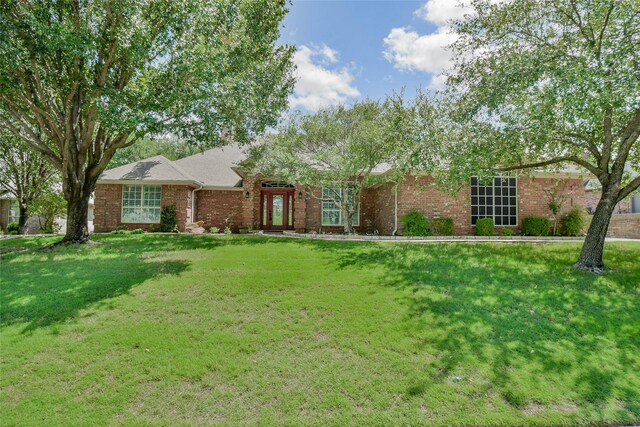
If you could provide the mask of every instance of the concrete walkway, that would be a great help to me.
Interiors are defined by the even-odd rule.
[[[404,242],[427,243],[458,242],[490,242],[513,243],[520,242],[539,243],[584,242],[584,237],[544,236],[477,236],[473,235],[453,236],[395,236],[361,235],[322,234],[300,233],[285,231],[281,233],[264,233],[264,235],[273,236],[278,236],[290,238],[303,238],[327,240],[368,241],[385,241]],[[621,241],[632,242],[640,242],[640,239],[612,238],[606,238],[607,242]]]

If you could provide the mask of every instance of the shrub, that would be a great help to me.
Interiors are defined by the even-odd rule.
[[[576,208],[571,210],[565,215],[560,219],[560,234],[564,236],[576,236],[580,234],[582,230],[585,225],[586,221],[584,216],[582,210]]]
[[[20,230],[19,223],[17,222],[10,222],[7,226],[7,230],[8,234],[19,234]]]
[[[209,233],[214,234],[218,234],[220,231],[221,230],[217,227],[214,226],[209,229]]]
[[[476,223],[476,235],[481,236],[493,236],[495,227],[494,222],[492,218],[479,218]]]
[[[522,222],[522,234],[526,236],[548,236],[550,232],[551,226],[551,222],[548,217],[538,216],[530,216],[524,218]]]
[[[225,226],[224,233],[225,234],[232,234],[232,231],[230,227],[228,225],[226,228]]]
[[[501,232],[502,236],[508,236],[506,237],[513,236],[513,230],[509,228],[503,228]]]
[[[405,236],[427,236],[431,235],[429,228],[427,219],[424,214],[416,210],[411,210],[401,217],[400,221],[403,226],[402,234]]]
[[[130,234],[143,234],[146,232],[142,229],[138,228],[138,229],[131,230]]]
[[[433,218],[428,221],[429,230],[433,235],[440,236],[452,236],[454,233],[453,218]]]
[[[49,190],[37,199],[32,202],[30,209],[31,215],[36,216],[38,221],[39,227],[41,232],[47,234],[57,233],[59,230],[59,226],[56,222],[56,218],[63,216],[66,212],[67,203],[64,198],[61,192],[57,192],[52,190]]]
[[[161,210],[160,229],[161,232],[173,232],[177,230],[177,210],[175,205],[166,205],[168,206],[163,206]]]

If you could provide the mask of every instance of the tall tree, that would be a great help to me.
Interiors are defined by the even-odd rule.
[[[602,197],[596,209],[576,267],[597,271],[602,270],[604,241],[614,206],[640,186],[640,177],[631,180],[624,177],[625,165],[638,169],[640,165],[640,64],[640,2],[636,0],[515,0],[502,2],[473,0],[473,12],[453,26],[460,37],[454,45],[457,60],[448,80],[449,96],[457,101],[456,119],[465,124],[451,148],[458,160],[453,162],[460,172],[486,170],[499,164],[502,171],[546,167],[558,167],[571,163],[597,178],[602,186]]]
[[[213,145],[224,143],[223,129],[233,129],[233,138],[242,143],[276,122],[293,84],[290,46],[277,46],[280,23],[286,13],[285,0],[57,0],[37,0],[31,1],[7,0],[0,3],[0,125],[40,152],[61,172],[64,196],[68,203],[67,243],[88,241],[87,216],[88,201],[98,178],[118,149],[130,146],[147,134],[173,134],[192,144]]]
[[[422,132],[425,123],[414,107],[419,106],[425,109],[426,103],[406,103],[400,93],[390,97],[383,103],[368,100],[354,103],[351,107],[341,106],[325,108],[313,114],[294,114],[285,121],[277,133],[271,136],[254,151],[255,169],[264,174],[278,177],[292,183],[297,183],[309,186],[309,195],[332,203],[341,210],[342,224],[345,233],[352,233],[354,219],[363,188],[379,181],[381,167],[390,172],[384,175],[384,181],[400,180],[403,175],[402,167],[408,163],[404,156],[413,151],[406,149],[414,146],[416,134]],[[319,187],[326,188],[321,195],[315,190]]]
[[[24,232],[24,228],[29,217],[32,203],[49,191],[59,177],[57,171],[45,157],[30,147],[12,134],[0,130],[0,187],[7,189],[19,202],[19,224],[21,232]]]

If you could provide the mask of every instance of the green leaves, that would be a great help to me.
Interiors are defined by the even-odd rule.
[[[474,2],[476,13],[456,27],[460,37],[455,46],[459,58],[451,77],[449,95],[459,100],[458,109],[471,123],[480,122],[487,124],[486,132],[476,135],[487,147],[487,154],[505,166],[565,156],[575,156],[588,159],[596,166],[601,153],[605,150],[605,131],[616,135],[632,121],[640,106],[640,68],[640,40],[637,33],[640,23],[637,0],[620,1],[598,0],[541,2],[532,0],[519,0],[495,5],[481,1]],[[609,108],[612,112],[611,130],[604,129],[605,115]],[[618,152],[615,144],[611,147],[614,157]],[[631,157],[638,158],[636,145]]]

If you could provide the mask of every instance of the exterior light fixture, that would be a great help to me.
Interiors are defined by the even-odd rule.
[[[303,194],[301,190],[298,194],[298,198],[301,199],[303,199]]]
[[[251,195],[249,191],[248,191],[246,192],[245,193],[245,198],[248,199],[249,199]]]

